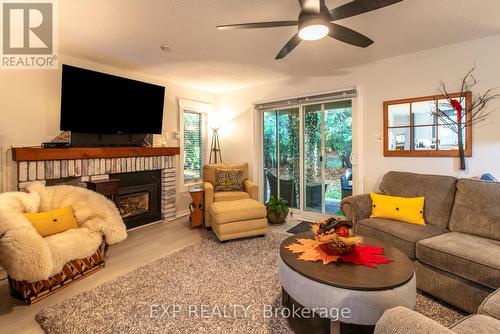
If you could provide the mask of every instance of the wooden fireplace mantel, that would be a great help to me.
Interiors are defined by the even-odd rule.
[[[112,148],[108,147],[98,148],[55,148],[47,149],[39,147],[21,147],[12,149],[12,157],[14,161],[38,161],[61,160],[87,159],[108,158],[139,157],[165,156],[176,155],[180,154],[180,147],[120,147]]]

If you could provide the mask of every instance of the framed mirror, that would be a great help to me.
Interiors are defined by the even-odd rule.
[[[458,123],[456,111],[445,97],[439,95],[387,101],[384,102],[384,156],[389,157],[454,157],[459,155],[457,129]],[[463,135],[465,156],[470,157],[472,153],[472,130],[468,123],[471,117],[470,113],[471,93],[469,92],[461,96],[458,92],[449,96],[460,101],[464,110],[461,123],[464,128]],[[437,115],[438,107],[441,114],[446,114],[448,121]]]

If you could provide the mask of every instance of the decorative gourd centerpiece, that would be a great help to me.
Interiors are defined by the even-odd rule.
[[[315,241],[319,248],[329,255],[342,255],[347,254],[353,251],[356,245],[362,243],[363,239],[359,236],[353,234],[350,221],[341,220],[337,218],[329,218],[327,220],[314,224],[312,228]]]

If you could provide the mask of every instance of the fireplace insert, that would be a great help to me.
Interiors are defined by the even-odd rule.
[[[161,220],[161,172],[157,170],[155,171],[148,171],[127,173],[115,174],[110,175],[111,178],[120,180],[116,202],[116,204],[125,223],[128,229],[138,227],[143,225]]]

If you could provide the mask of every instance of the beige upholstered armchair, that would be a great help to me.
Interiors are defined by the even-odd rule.
[[[233,164],[217,164],[205,165],[203,168],[203,183],[205,194],[204,204],[205,216],[205,226],[207,227],[211,226],[210,221],[210,216],[208,212],[209,207],[215,202],[231,201],[245,199],[251,199],[258,200],[258,186],[253,182],[248,179],[248,163],[237,163]],[[216,169],[243,169],[243,191],[219,192],[215,192],[214,188],[216,181]]]

